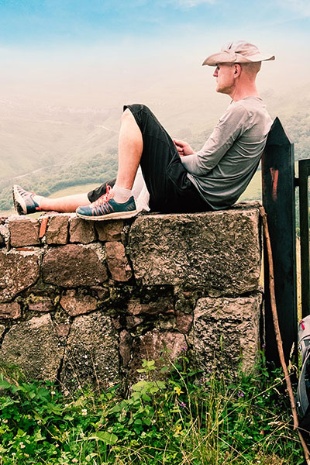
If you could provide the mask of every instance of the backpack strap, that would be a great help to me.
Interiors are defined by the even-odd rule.
[[[304,417],[309,407],[309,403],[308,392],[310,395],[310,351],[309,346],[304,355],[305,355],[303,363],[299,378],[297,390],[297,406],[298,412],[300,417]],[[308,345],[310,344],[310,340],[308,340]]]

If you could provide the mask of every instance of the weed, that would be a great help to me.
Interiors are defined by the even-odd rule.
[[[145,360],[139,372],[144,378],[133,385],[127,398],[120,398],[117,385],[99,394],[91,389],[78,392],[69,399],[51,383],[30,382],[18,377],[16,372],[9,373],[6,369],[0,376],[0,437],[0,465],[57,465],[80,464],[104,465],[108,464],[125,465],[143,464],[152,465],[243,465],[252,464],[269,465],[302,464],[303,460],[297,436],[292,430],[288,403],[279,372],[270,373],[263,365],[251,374],[238,373],[234,376],[210,374],[205,379],[188,368],[187,361],[184,357],[170,369],[170,374],[158,381],[154,380],[155,362]]]

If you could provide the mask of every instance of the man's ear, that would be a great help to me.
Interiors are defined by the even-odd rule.
[[[241,71],[241,65],[237,63],[235,64],[234,65],[234,77],[238,77],[240,75]]]

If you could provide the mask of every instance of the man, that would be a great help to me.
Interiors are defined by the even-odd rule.
[[[75,211],[79,217],[89,220],[103,220],[129,218],[136,215],[138,211],[132,189],[140,166],[149,195],[149,210],[169,213],[184,212],[197,212],[229,208],[236,202],[248,185],[258,166],[272,122],[258,93],[256,86],[256,77],[261,67],[261,61],[274,60],[274,56],[263,56],[255,45],[243,41],[227,44],[221,51],[210,56],[204,61],[203,65],[215,66],[216,91],[228,95],[233,100],[201,150],[195,152],[186,141],[172,139],[146,106],[137,104],[125,106],[120,127],[118,153],[119,163],[116,181],[102,185],[97,189],[87,194],[70,196],[57,199],[48,199],[23,190],[20,186],[14,186],[13,193],[15,207],[20,214],[32,213],[38,210],[48,211],[71,212]]]

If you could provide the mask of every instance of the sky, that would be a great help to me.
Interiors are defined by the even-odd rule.
[[[155,99],[179,88],[178,99],[188,88],[193,92],[205,85],[207,94],[213,90],[212,69],[200,66],[207,55],[218,51],[226,43],[241,39],[254,43],[264,52],[276,54],[276,62],[265,63],[261,78],[262,89],[298,86],[308,83],[310,79],[310,0],[64,0],[0,0],[0,98],[10,98],[14,96],[36,98],[59,104],[100,106],[113,100],[133,99],[153,95]]]

